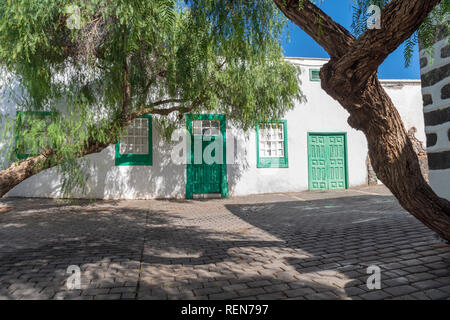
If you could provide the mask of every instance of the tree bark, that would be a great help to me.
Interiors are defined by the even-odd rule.
[[[450,242],[450,202],[437,196],[425,180],[421,172],[418,157],[407,134],[400,116],[392,101],[381,85],[376,76],[377,68],[395,49],[415,32],[434,7],[441,0],[392,0],[382,12],[382,28],[378,30],[369,30],[357,40],[310,1],[304,0],[301,9],[298,0],[273,0],[285,15],[306,32],[329,53],[331,59],[320,71],[322,88],[342,105],[350,114],[348,121],[351,127],[362,131],[367,138],[371,162],[378,177],[390,190],[404,208],[425,225]]]
[[[50,150],[39,155],[26,158],[17,163],[13,163],[10,167],[4,170],[0,171],[0,198],[4,196],[8,192],[23,181],[32,176],[40,172],[58,165],[66,160],[62,158],[58,158],[56,154]],[[111,144],[107,143],[101,144],[97,142],[93,141],[88,143],[87,147],[80,152],[79,157],[82,157],[94,153],[100,152]]]
[[[331,66],[325,66],[321,76],[324,90],[341,103],[350,114],[348,122],[354,128],[362,131],[367,138],[371,163],[379,179],[387,186],[403,207],[420,221],[443,238],[450,242],[450,202],[437,196],[426,181],[421,171],[418,157],[406,132],[401,118],[392,101],[385,91],[376,77],[372,76],[364,90],[356,100],[354,96],[336,95],[334,90],[329,90],[333,85],[332,81],[326,82],[327,72]]]

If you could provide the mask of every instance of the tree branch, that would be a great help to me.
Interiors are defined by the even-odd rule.
[[[0,198],[15,186],[30,177],[46,169],[51,168],[60,164],[67,160],[57,155],[53,150],[46,150],[40,155],[29,157],[17,163],[13,163],[10,167],[4,170],[0,171]],[[177,106],[165,109],[154,108],[155,105],[161,105],[167,103],[171,103],[179,99],[173,99],[161,100],[154,103],[152,107],[142,109],[138,112],[131,113],[127,122],[123,123],[121,118],[111,122],[110,127],[115,128],[118,120],[120,123],[120,128],[123,128],[127,125],[134,119],[146,114],[153,114],[168,115],[177,111],[181,114],[189,112],[202,103],[199,97],[188,107]],[[115,135],[111,133],[111,137],[109,141],[101,142],[91,139],[86,142],[86,146],[77,154],[79,158],[91,154],[100,152],[112,144],[116,143]]]
[[[370,77],[375,75],[379,66],[385,59],[417,30],[431,11],[442,0],[391,0],[381,13],[382,24],[381,29],[368,30],[357,40],[343,27],[334,21],[319,8],[308,0],[303,0],[303,6],[301,7],[298,0],[272,0],[287,17],[308,34],[322,47],[327,51],[331,58],[330,63],[326,67],[326,74],[321,73],[322,80],[334,82],[333,87],[337,90],[343,90],[343,88],[352,88],[347,94],[359,92],[363,89]]]
[[[327,51],[331,58],[339,58],[345,54],[353,43],[355,39],[348,30],[336,22],[319,8],[308,0],[303,0],[303,5],[301,8],[298,0],[274,0],[274,2],[283,13],[292,21],[309,35],[323,48]]]
[[[368,30],[348,48],[346,54],[338,61],[333,65],[334,73],[337,77],[343,77],[350,79],[353,92],[358,92],[365,86],[368,79],[376,73],[380,64],[418,29],[428,15],[441,0],[391,0],[384,9],[381,14],[381,29]]]
[[[178,112],[182,114],[192,111],[194,108],[199,106],[202,102],[200,98],[198,98],[188,107],[178,105],[170,108],[155,108],[155,106],[172,103],[182,103],[186,101],[179,99],[172,99],[160,100],[152,104],[152,106],[144,106],[140,108],[141,109],[132,113],[132,119],[136,118],[145,114],[157,114],[166,116],[174,112]]]
[[[129,117],[130,101],[130,94],[131,88],[130,90],[129,76],[129,72],[126,56],[123,62],[123,89],[122,96],[123,100],[122,109],[122,117],[124,122],[127,122]]]

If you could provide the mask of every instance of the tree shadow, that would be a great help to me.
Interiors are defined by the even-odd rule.
[[[243,248],[271,248],[284,246],[283,241],[254,239],[245,233],[232,233],[199,227],[189,224],[183,225],[184,218],[175,213],[162,210],[148,210],[146,201],[128,201],[120,206],[112,202],[95,202],[82,201],[77,205],[60,205],[45,199],[32,199],[25,201],[21,199],[8,199],[4,201],[14,205],[14,211],[0,216],[0,256],[2,263],[0,267],[0,296],[5,299],[77,299],[106,298],[106,293],[110,298],[171,299],[193,299],[218,298],[222,295],[212,296],[217,290],[222,293],[224,298],[255,298],[257,293],[270,293],[269,285],[274,290],[305,287],[300,280],[295,283],[243,270],[237,271],[233,268],[252,254],[239,251]],[[68,291],[65,284],[69,276],[66,272],[69,265],[78,265],[81,269],[81,289]],[[253,282],[266,280],[266,290],[259,288],[248,288],[247,294],[236,291],[246,283]],[[174,274],[177,269],[185,273]]]
[[[14,206],[15,210],[0,215],[0,297],[7,299],[205,299],[266,299],[329,299],[362,298],[390,298],[394,296],[371,295],[366,286],[367,266],[376,264],[382,269],[382,289],[403,285],[410,281],[418,281],[420,275],[433,275],[448,279],[450,267],[444,258],[449,253],[448,246],[437,244],[431,232],[402,210],[392,196],[359,196],[319,199],[324,195],[313,193],[301,193],[302,197],[312,199],[307,201],[252,202],[253,198],[221,200],[216,202],[178,201],[101,201],[93,203],[84,200],[76,204],[56,204],[53,200],[39,199],[2,199],[1,202]],[[71,265],[81,266],[81,290],[66,290],[67,269]],[[409,268],[424,266],[426,270],[413,271]],[[430,258],[429,264],[419,259]]]
[[[322,275],[324,281],[330,280],[333,285],[342,287],[348,297],[354,298],[361,295],[368,299],[397,298],[392,294],[367,290],[366,282],[371,273],[367,272],[367,267],[373,265],[381,267],[381,280],[383,289],[442,276],[446,280],[450,274],[450,246],[438,242],[433,233],[413,217],[403,210],[393,196],[347,196],[334,198],[316,199],[323,196],[316,192],[300,193],[301,198],[312,200],[269,203],[239,204],[227,204],[226,208],[234,214],[250,224],[271,234],[285,241],[288,247],[302,250],[307,256],[301,259],[288,257],[284,260],[301,274],[319,275],[318,282]],[[340,283],[326,277],[337,276],[344,280]],[[416,293],[422,290],[416,289]]]

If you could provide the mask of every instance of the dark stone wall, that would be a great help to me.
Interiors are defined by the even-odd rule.
[[[447,123],[450,123],[450,44],[444,40],[448,39],[449,31],[448,26],[441,26],[436,28],[435,47],[433,60],[425,52],[421,52],[420,64],[422,71],[421,77],[422,81],[424,109],[424,117],[427,135],[428,163],[430,170],[437,170],[450,169],[450,129],[447,130]],[[423,47],[420,42],[419,46],[422,51]],[[450,175],[449,177],[449,189],[450,187]]]
[[[450,75],[450,64],[448,64],[441,67],[432,70],[424,74],[423,73],[421,77],[422,83],[422,87],[426,88],[434,85],[444,79],[448,78]]]

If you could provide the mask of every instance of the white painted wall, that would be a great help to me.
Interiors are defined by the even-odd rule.
[[[256,141],[256,131],[243,132],[235,128],[227,127],[228,141],[232,133],[236,142],[237,153],[234,164],[228,164],[229,195],[241,195],[280,192],[294,192],[308,189],[307,132],[347,132],[349,186],[366,185],[367,175],[366,161],[367,151],[367,143],[363,134],[351,128],[347,123],[348,113],[334,100],[321,89],[320,82],[310,82],[308,69],[321,67],[327,61],[323,59],[290,58],[288,60],[301,66],[302,72],[302,89],[307,99],[307,103],[297,103],[295,109],[287,113],[283,119],[287,119],[289,168],[257,168]],[[154,116],[153,121],[153,166],[114,166],[114,145],[97,154],[88,156],[92,176],[88,182],[91,197],[110,199],[144,199],[160,197],[185,197],[186,166],[172,163],[170,155],[173,147],[161,140],[156,129],[158,121]],[[417,127],[417,138],[425,142],[420,81],[393,80],[382,83],[398,108],[407,129],[413,126]],[[58,197],[60,182],[55,169],[49,169],[25,181],[9,192],[6,196],[49,197]],[[6,108],[11,112],[11,107]]]
[[[426,140],[423,110],[423,100],[421,90],[421,85],[420,80],[380,80],[383,86],[397,108],[407,131],[413,127],[417,128],[416,136],[423,144],[426,148]]]
[[[7,122],[9,123],[15,119],[16,111],[16,106],[11,96],[10,87],[6,85],[6,79],[0,78],[0,170],[8,165],[6,157],[6,149],[10,141],[10,137],[3,137],[3,132],[5,128]],[[1,75],[2,70],[0,70]]]

